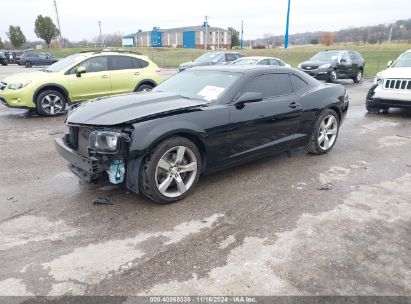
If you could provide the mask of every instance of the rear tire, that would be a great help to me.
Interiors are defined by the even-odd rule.
[[[139,188],[144,195],[157,203],[164,204],[175,202],[185,198],[190,194],[197,183],[201,173],[202,167],[201,156],[196,145],[186,138],[177,136],[171,137],[158,144],[154,148],[144,160],[141,166],[139,176]]]
[[[27,68],[31,68],[33,66],[32,62],[28,61],[25,62],[25,67]]]
[[[39,115],[44,116],[55,116],[60,115],[65,113],[66,103],[66,99],[64,95],[57,91],[53,90],[45,90],[38,95],[36,99],[36,108]]]
[[[339,119],[337,114],[334,110],[326,109],[321,114],[316,121],[314,125],[313,131],[307,144],[305,148],[308,153],[319,155],[327,153],[332,149],[336,142],[338,137],[339,131]]]
[[[153,89],[153,86],[147,84],[143,84],[141,85],[137,88],[135,92],[142,92],[149,91]]]

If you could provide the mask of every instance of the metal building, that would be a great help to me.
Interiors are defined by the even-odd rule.
[[[167,29],[162,29],[155,27],[150,31],[144,31],[140,30],[136,33],[124,36],[123,39],[123,47],[162,47],[185,48],[192,48],[205,49],[205,48],[217,50],[218,49],[229,49],[231,46],[231,37],[230,32],[226,29],[215,27],[206,26],[206,22],[203,25],[199,26],[184,27]]]

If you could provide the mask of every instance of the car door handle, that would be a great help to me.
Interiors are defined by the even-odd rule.
[[[291,102],[289,105],[290,108],[296,108],[300,106],[300,104],[296,102]]]
[[[102,78],[105,79],[109,78],[109,75],[102,75]]]
[[[138,76],[138,75],[142,74],[139,72],[135,72],[134,75]]]

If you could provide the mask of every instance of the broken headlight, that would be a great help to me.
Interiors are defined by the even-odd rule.
[[[92,131],[89,136],[90,148],[98,152],[115,152],[118,150],[119,146],[120,139],[123,137],[123,134],[117,132],[107,131]]]

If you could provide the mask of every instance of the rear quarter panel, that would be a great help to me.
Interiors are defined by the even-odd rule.
[[[348,100],[345,100],[346,89],[342,85],[328,84],[322,84],[305,92],[300,95],[300,100],[303,108],[303,112],[300,127],[300,132],[305,133],[308,135],[312,133],[315,122],[322,112],[326,109],[332,109],[336,111],[342,123],[348,110]]]

